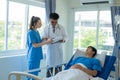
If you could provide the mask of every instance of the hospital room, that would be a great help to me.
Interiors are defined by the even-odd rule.
[[[0,80],[120,80],[120,22],[120,0],[0,0]]]

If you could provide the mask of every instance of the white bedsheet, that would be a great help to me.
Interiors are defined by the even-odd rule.
[[[45,80],[104,80],[101,78],[97,77],[95,78],[78,69],[67,69],[69,70],[65,70],[60,72],[54,76],[53,77],[42,79]],[[84,66],[83,64],[82,66]]]

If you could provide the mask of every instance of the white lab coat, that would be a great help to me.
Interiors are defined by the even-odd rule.
[[[66,33],[64,29],[61,25],[57,24],[56,24],[55,28],[55,32],[53,34],[53,28],[51,24],[50,24],[48,25],[44,28],[44,30],[42,36],[42,38],[54,38],[52,43],[51,44],[47,44],[47,49],[46,58],[46,62],[47,66],[51,66],[50,67],[60,64],[64,63],[63,62],[63,50],[62,45],[63,43],[58,42],[58,43],[56,42],[62,39],[66,41]]]

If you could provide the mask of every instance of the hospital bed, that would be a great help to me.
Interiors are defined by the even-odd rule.
[[[109,77],[110,73],[112,70],[115,71],[115,67],[114,67],[114,64],[116,60],[116,57],[114,56],[107,55],[105,56],[105,62],[104,62],[104,66],[102,67],[102,71],[98,73],[97,77],[103,78],[104,80],[107,80],[108,77]],[[36,80],[43,80],[39,77],[28,73],[26,72],[19,72],[19,71],[14,71],[9,74],[9,76],[8,76],[8,80],[12,80],[11,76],[13,76],[13,75],[16,76],[16,80],[21,80],[21,76],[27,76],[32,78]],[[61,65],[64,65],[65,67],[64,70],[67,70],[70,67],[70,64],[72,60],[74,60],[75,57],[78,57],[79,55],[76,54],[79,54],[79,53],[75,53],[67,64],[61,64],[61,65],[57,65],[56,67],[61,66]],[[41,71],[41,69],[35,69]],[[77,55],[77,56],[76,55]],[[33,70],[34,71],[34,70]]]

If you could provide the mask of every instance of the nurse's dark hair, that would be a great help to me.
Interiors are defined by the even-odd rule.
[[[92,46],[88,46],[88,48],[91,48],[93,52],[95,52],[92,57],[94,57],[97,53],[97,49],[96,48]]]
[[[56,20],[59,19],[59,15],[56,13],[50,13],[49,18],[52,19]]]
[[[42,20],[38,17],[34,16],[32,16],[30,21],[29,30],[34,29],[36,24],[38,21],[38,20]]]

